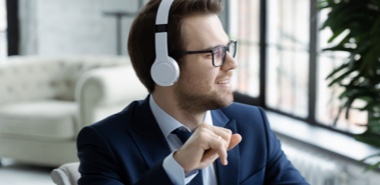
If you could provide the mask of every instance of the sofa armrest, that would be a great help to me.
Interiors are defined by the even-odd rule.
[[[57,168],[52,170],[51,174],[50,175],[51,178],[56,185],[72,185],[77,184],[78,179],[80,178],[80,174],[78,170],[79,166],[79,162],[74,162],[72,163],[68,163],[64,164]]]
[[[76,100],[79,104],[79,119],[82,127],[89,125],[111,114],[121,110],[120,108],[126,106],[131,102],[138,99],[142,99],[146,97],[148,93],[146,89],[137,77],[132,66],[130,65],[123,65],[104,68],[99,68],[91,70],[83,74],[79,79],[77,83],[75,96]],[[98,115],[103,113],[107,115]]]

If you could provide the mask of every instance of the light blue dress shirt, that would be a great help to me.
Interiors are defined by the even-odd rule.
[[[176,120],[159,107],[155,101],[152,95],[151,95],[149,100],[151,109],[154,116],[169,146],[172,153],[164,159],[163,163],[163,167],[166,172],[173,183],[177,185],[183,185],[187,184],[195,177],[199,170],[195,170],[185,174],[184,169],[174,160],[173,153],[183,145],[179,138],[171,132],[178,128],[191,130]],[[214,164],[202,169],[203,183],[205,185],[217,185],[216,174],[215,176]],[[204,118],[204,123],[208,124],[213,125],[212,117],[210,111],[207,111]]]

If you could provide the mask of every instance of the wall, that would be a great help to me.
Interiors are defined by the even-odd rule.
[[[118,10],[116,11],[136,12],[139,8],[139,6],[144,4],[149,0],[31,0],[19,0],[20,15],[20,55],[27,55],[57,56],[68,55],[113,55],[117,54],[116,17],[104,16],[104,12]],[[124,17],[122,20],[122,36],[121,40],[122,46],[122,55],[127,55],[127,42],[130,26],[134,17]],[[227,25],[225,13],[219,17],[225,26]]]
[[[116,17],[104,16],[104,12],[117,10],[119,11],[136,12],[138,9],[138,0],[45,0],[20,0],[20,5],[21,41],[20,55],[38,55],[51,56],[92,54],[109,55],[117,54],[116,44],[117,46],[116,33]],[[133,18],[131,17],[124,17],[122,20],[122,54],[126,56],[127,52],[126,46],[129,28]]]

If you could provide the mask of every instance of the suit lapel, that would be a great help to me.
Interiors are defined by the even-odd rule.
[[[149,104],[149,95],[143,102],[142,104],[137,107],[135,111],[135,115],[132,122],[133,124],[132,128],[128,129],[129,134],[131,134],[134,140],[136,145],[140,151],[140,153],[146,162],[149,168],[150,168],[159,162],[162,162],[165,157],[171,153],[170,149],[165,138],[162,133],[151,111]]]
[[[171,153],[170,149],[154,117],[149,106],[149,96],[141,104],[137,106],[132,123],[133,123],[132,127],[128,129],[128,133],[131,135],[134,140],[136,145],[149,168],[153,167],[153,166],[159,162],[162,162],[165,157]],[[228,151],[228,166],[223,166],[218,160],[214,162],[215,166],[215,171],[217,176],[217,180],[219,185],[225,185],[238,184],[239,168],[240,161],[239,148],[239,144],[236,147]],[[237,133],[237,129],[235,120],[229,120],[222,111],[218,110],[212,112],[212,114],[214,125],[224,127],[230,129],[233,133]]]
[[[219,160],[214,161],[215,167],[215,169],[217,177],[218,185],[225,185],[238,184],[240,158],[239,149],[239,145],[236,146],[236,147],[228,151],[228,165],[226,166],[222,165]],[[235,120],[230,120],[220,111],[212,111],[213,121],[215,126],[219,126],[224,127],[230,129],[233,133],[237,133],[237,129]]]

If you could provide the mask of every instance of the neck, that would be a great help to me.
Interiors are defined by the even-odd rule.
[[[162,109],[168,114],[185,126],[189,128],[190,130],[194,131],[199,125],[203,123],[204,118],[205,114],[205,111],[199,112],[192,111],[188,110],[185,110],[178,105],[178,101],[176,100],[176,96],[170,91],[158,90],[154,90],[156,91],[151,94],[152,95],[154,99],[158,106]]]

